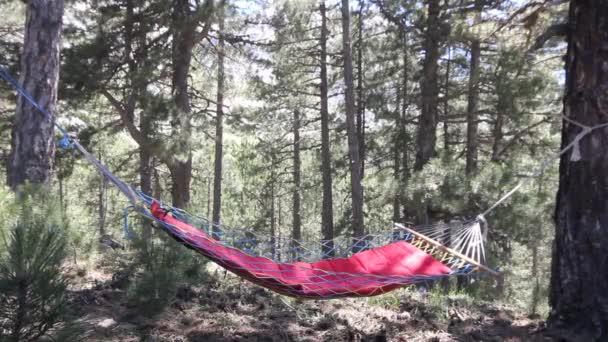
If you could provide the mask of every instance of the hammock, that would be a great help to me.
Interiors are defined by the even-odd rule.
[[[307,245],[302,241],[277,242],[275,238],[265,241],[251,232],[240,232],[223,225],[213,224],[202,218],[191,215],[181,209],[162,206],[159,201],[135,189],[117,177],[83,147],[78,140],[68,136],[66,130],[55,123],[63,135],[59,145],[63,148],[75,148],[127,197],[137,212],[158,223],[163,230],[177,240],[239,276],[261,286],[288,296],[325,299],[342,297],[378,295],[408,285],[456,275],[471,275],[483,272],[498,274],[481,263],[485,258],[484,245],[483,214],[471,222],[407,227],[397,224],[394,231],[384,234],[362,236],[353,243],[338,243],[328,248],[319,242]],[[0,76],[7,80],[23,97],[48,118],[53,118],[10,75],[4,67],[0,66]]]
[[[365,250],[345,257],[362,244],[354,243],[348,250],[337,253],[338,249],[330,251],[342,256],[313,262],[298,261],[313,258],[310,254],[301,252],[315,248],[299,245],[282,252],[276,239],[270,248],[260,238],[249,233],[239,234],[200,219],[176,208],[163,208],[156,200],[141,193],[137,193],[150,208],[140,212],[158,223],[162,229],[175,239],[235,274],[256,284],[281,294],[294,297],[322,299],[379,295],[404,286],[454,275],[472,275],[481,271],[497,274],[490,269],[454,250],[448,248],[414,230],[401,226],[398,230],[387,235],[368,236],[363,240],[367,242]],[[461,225],[456,231],[470,233],[470,241],[477,241],[475,230],[477,224]],[[382,243],[380,237],[390,237],[393,242],[372,248],[366,249]],[[424,226],[428,230],[440,228],[446,233],[447,225]],[[213,239],[212,234],[218,234],[223,240]],[[317,242],[315,250],[324,250]],[[294,246],[293,241],[283,245]],[[289,258],[284,262],[279,260]],[[198,229],[195,224],[203,229]]]
[[[301,262],[279,263],[262,256],[253,256],[235,248],[227,247],[203,232],[169,215],[158,203],[154,202],[150,208],[152,214],[166,229],[169,234],[230,271],[250,281],[279,293],[292,296],[310,298],[314,297],[325,298],[333,298],[345,296],[368,296],[381,294],[399,287],[436,276],[442,276],[451,273],[451,269],[416,247],[405,241],[394,242],[385,246],[360,252],[348,258],[337,258],[310,263]]]

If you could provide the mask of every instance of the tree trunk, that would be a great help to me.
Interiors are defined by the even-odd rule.
[[[125,10],[124,33],[125,56],[127,56],[127,62],[130,78],[130,89],[127,106],[130,110],[127,111],[127,119],[132,123],[134,123],[135,115],[135,106],[138,96],[141,82],[138,76],[138,67],[136,59],[134,58],[133,47],[133,42],[135,37],[134,32],[134,23],[135,25],[134,13],[135,7],[134,0],[127,0],[125,3],[126,10]],[[141,32],[138,36],[141,46],[145,46],[145,32]],[[100,22],[100,35],[103,35],[102,26]],[[144,119],[141,117],[140,122]]]
[[[358,27],[357,52],[357,119],[356,123],[357,129],[357,135],[359,146],[361,165],[360,176],[363,180],[365,167],[365,110],[364,87],[363,81],[364,77],[363,62],[363,17],[364,1],[359,0]]]
[[[409,65],[408,58],[408,45],[406,28],[402,27],[398,38],[402,41],[402,72],[400,85],[397,88],[396,123],[397,129],[395,136],[394,154],[393,158],[394,164],[394,179],[397,185],[397,188],[393,204],[393,221],[404,223],[405,213],[401,211],[401,205],[405,197],[403,190],[407,186],[408,176],[408,156],[409,158],[408,147],[407,118],[408,100]]]
[[[169,166],[172,182],[172,200],[174,207],[185,208],[190,200],[190,188],[192,164],[192,153],[189,142],[191,130],[190,123],[191,106],[190,105],[188,76],[191,63],[193,48],[197,41],[196,32],[197,22],[193,20],[189,2],[185,0],[178,0],[174,2],[173,15],[172,66],[173,70],[172,83],[176,111],[173,118],[173,122],[176,139],[180,142],[177,147],[180,156],[175,156]]]
[[[401,168],[400,198],[402,202],[405,197],[404,191],[407,187],[409,176],[409,136],[407,128],[407,112],[409,105],[408,93],[409,81],[409,73],[408,34],[405,28],[403,28],[402,36],[403,42],[403,49],[402,56],[403,62],[401,92],[401,99],[402,103],[401,108],[401,135],[402,133],[401,142],[402,147]],[[407,219],[407,214],[404,207],[402,216]]]
[[[148,148],[139,145],[139,170],[140,190],[144,193],[149,195],[153,194],[153,183],[154,159]],[[147,138],[152,134],[151,120],[150,115],[143,111],[142,110],[139,120],[139,127],[142,135]],[[135,86],[129,100],[128,108],[127,112],[130,117],[134,117],[135,107],[136,103],[135,99],[139,93],[136,89],[140,87],[136,80],[135,82],[137,70],[132,70],[133,83]],[[145,245],[152,235],[152,226],[150,221],[146,219],[142,219],[142,239]]]
[[[172,195],[172,203],[174,207],[181,208],[186,208],[186,207],[190,201],[190,187],[192,171],[192,155],[190,152],[186,161],[176,160],[170,167],[170,171],[172,183],[171,191]]]
[[[551,310],[549,321],[550,326],[556,329],[563,329],[574,336],[570,340],[591,341],[608,341],[608,335],[608,247],[608,158],[608,128],[603,128],[594,131],[580,141],[580,158],[573,159],[570,152],[563,155],[560,164],[560,176],[555,216],[556,226],[552,265],[550,300]],[[568,50],[566,58],[566,94],[564,98],[564,115],[570,119],[585,125],[592,126],[607,122],[605,109],[608,104],[608,56],[605,49],[608,44],[608,2],[601,0],[572,0],[570,4],[569,21]],[[569,144],[581,130],[577,125],[564,121],[562,131],[562,148]]]
[[[500,152],[502,148],[503,138],[504,111],[510,108],[509,101],[508,97],[510,93],[505,94],[506,86],[502,84],[500,76],[496,84],[498,98],[496,110],[496,115],[492,132],[493,137],[492,152],[492,161],[497,162],[500,158]]]
[[[139,153],[139,164],[140,190],[144,193],[150,195],[153,193],[152,179],[153,167],[153,159],[148,150],[140,146]],[[151,236],[152,230],[151,222],[146,219],[142,219],[142,238],[144,242],[148,241]],[[147,119],[144,115],[140,118],[141,130],[147,135],[148,130],[147,125],[148,127]]]
[[[395,194],[393,200],[393,212],[392,216],[393,222],[401,222],[401,183],[400,185],[401,177],[401,171],[402,139],[403,131],[402,133],[403,125],[401,116],[402,94],[401,90],[398,86],[397,91],[396,118],[396,130],[394,134],[393,151],[393,174],[395,185]]]
[[[438,63],[440,55],[440,31],[439,24],[440,0],[428,0],[428,16],[426,26],[426,35],[424,44],[425,56],[423,65],[421,85],[421,110],[416,141],[416,158],[414,169],[417,171],[421,170],[428,161],[435,156],[438,101]]]
[[[219,41],[217,47],[218,58],[216,110],[216,124],[215,147],[214,174],[213,197],[213,211],[212,222],[219,225],[221,222],[221,206],[222,188],[223,140],[223,120],[224,86],[225,81],[224,68],[225,44],[223,36],[224,32],[224,11],[223,7],[218,10],[219,18]],[[216,240],[220,240],[219,231],[219,227],[213,226],[213,236]]]
[[[276,244],[277,230],[276,226],[275,199],[275,184],[276,182],[274,170],[275,164],[276,166],[274,159],[272,164],[273,169],[271,178],[270,191],[270,198],[271,202],[270,213],[270,229],[271,227],[270,236],[270,246],[272,259],[274,260],[276,256]]]
[[[105,233],[106,218],[107,210],[107,195],[108,179],[104,175],[100,175],[100,180],[98,196],[98,219],[99,233],[102,237]],[[99,160],[102,161],[102,156],[100,152],[99,156]]]
[[[360,238],[364,236],[363,203],[363,188],[361,182],[361,162],[359,152],[359,144],[355,125],[354,90],[350,27],[350,17],[349,0],[342,0],[342,33],[344,66],[343,70],[345,85],[345,104],[350,170],[352,203],[352,230],[355,241],[359,241]],[[353,251],[357,252],[364,247],[360,245],[356,245]]]
[[[48,115],[41,113],[22,97],[17,98],[16,116],[12,133],[11,153],[8,160],[8,184],[14,191],[20,185],[26,182],[48,185],[51,180],[55,150],[54,137],[54,115],[57,99],[57,89],[59,76],[62,23],[64,0],[49,1],[41,0],[32,0],[27,3],[24,45],[21,66],[21,83],[26,91],[47,111]]]
[[[465,171],[468,176],[472,175],[476,173],[478,169],[478,120],[479,84],[480,71],[479,69],[481,50],[481,43],[478,37],[475,36],[471,42],[470,69],[468,88],[467,123],[466,156],[466,162]],[[483,0],[475,0],[475,25],[478,25],[481,20],[481,14],[483,7]]]
[[[210,179],[206,179],[207,187],[207,206],[206,217],[211,217],[212,213],[211,212],[212,192],[211,188],[212,188]]]
[[[190,202],[190,185],[192,174],[192,153],[189,140],[191,135],[190,116],[191,112],[189,94],[188,76],[191,63],[193,49],[196,44],[206,37],[212,21],[215,4],[213,0],[206,0],[202,3],[194,4],[186,0],[177,0],[173,2],[171,21],[171,35],[169,40],[172,46],[171,54],[172,70],[172,90],[175,107],[171,114],[171,123],[173,127],[172,144],[167,144],[151,141],[147,135],[133,124],[134,113],[124,108],[135,108],[135,99],[145,87],[144,81],[146,80],[145,70],[137,70],[137,62],[141,62],[146,59],[146,51],[145,32],[141,30],[140,41],[139,45],[142,49],[133,54],[138,56],[137,60],[130,60],[128,64],[131,78],[139,80],[131,84],[133,91],[130,95],[126,104],[118,101],[107,89],[103,89],[102,93],[119,113],[123,124],[131,136],[145,153],[149,154],[150,158],[156,158],[168,166],[171,175],[172,187],[171,193],[174,206],[183,208]],[[132,0],[127,0],[127,5],[125,29],[125,42],[129,45],[125,50],[127,56],[132,51],[134,4]],[[146,123],[147,119],[140,117],[140,124]],[[147,159],[142,157],[142,164],[146,164]],[[147,178],[142,173],[142,182]],[[198,31],[201,25],[203,30]]]
[[[293,180],[294,184],[293,201],[293,218],[292,235],[294,252],[297,256],[300,241],[301,239],[301,226],[302,222],[301,211],[301,167],[300,144],[300,113],[297,108],[294,112],[293,133],[294,137],[293,146]]]
[[[329,133],[328,93],[327,56],[327,19],[325,2],[321,1],[320,7],[321,19],[321,29],[320,46],[321,50],[320,57],[320,105],[321,127],[321,147],[323,191],[322,210],[322,225],[321,229],[322,241],[322,252],[323,256],[334,257],[334,245],[333,240],[334,236],[333,217],[332,171],[331,152]]]
[[[277,232],[276,249],[277,251],[275,260],[280,261],[278,262],[282,261],[282,253],[281,255],[282,247],[282,239],[281,228],[283,225],[283,223],[282,202],[280,201],[281,200],[277,201],[277,224],[278,222],[277,228],[278,226]]]
[[[444,156],[445,160],[449,160],[450,155],[449,136],[449,87],[451,67],[452,50],[450,46],[448,46],[447,51],[446,71],[445,76],[444,87],[443,120]]]
[[[153,193],[155,198],[159,198],[159,200],[162,196],[163,189],[162,188],[161,179],[159,173],[157,169],[158,165],[158,161],[157,159],[153,157],[152,160],[151,164],[153,180]]]
[[[135,115],[138,98],[142,95],[142,90],[145,84],[140,76],[142,72],[137,60],[133,56],[137,54],[140,59],[145,59],[147,52],[143,47],[146,43],[146,34],[142,31],[137,34],[134,31],[134,25],[136,20],[134,17],[135,7],[137,6],[133,0],[128,0],[125,4],[126,8],[124,25],[125,55],[128,56],[127,65],[129,72],[129,87],[130,87],[126,101],[125,118],[130,125],[135,125]],[[139,149],[139,183],[140,189],[144,194],[152,195],[153,189],[152,183],[153,169],[153,157],[148,147],[145,147],[140,144]],[[148,139],[152,131],[152,127],[151,116],[145,110],[140,112],[139,123],[139,130],[144,139]],[[151,222],[146,219],[142,219],[141,223],[142,227],[142,239],[145,245],[150,238],[152,233]],[[135,54],[133,51],[135,45],[140,47]],[[136,39],[138,40],[137,45],[134,44]]]

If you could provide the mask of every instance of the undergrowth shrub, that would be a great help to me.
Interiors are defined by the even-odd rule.
[[[22,194],[17,202],[4,208],[16,214],[12,219],[6,221],[0,232],[0,302],[0,341],[36,341],[45,336],[65,340],[74,340],[79,330],[70,322],[67,294],[69,281],[62,269],[67,249],[66,226],[60,219],[56,209],[51,205],[52,199],[40,191],[31,189]]]
[[[130,300],[143,315],[152,316],[159,313],[174,300],[178,287],[183,284],[191,285],[196,284],[205,277],[204,267],[206,262],[203,257],[186,248],[181,244],[166,236],[163,236],[159,239],[152,239],[146,243],[138,240],[134,245],[136,249],[136,255],[135,259],[136,267],[139,271],[129,290]]]

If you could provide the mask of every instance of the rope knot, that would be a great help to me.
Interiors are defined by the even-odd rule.
[[[571,162],[577,162],[581,160],[582,158],[580,150],[580,145],[579,143],[580,139],[576,139],[574,144],[570,159]]]
[[[570,159],[571,162],[577,162],[581,160],[582,159],[582,155],[580,149],[580,140],[587,135],[593,131],[593,130],[598,127],[592,127],[584,125],[585,126],[580,126],[582,127],[582,131],[576,136],[573,142],[573,147]]]
[[[592,127],[588,126],[584,126],[581,133],[582,135],[583,136],[588,134],[594,130],[595,128],[599,128],[600,127],[599,125],[597,126]]]
[[[68,150],[72,148],[73,146],[73,142],[71,138],[66,134],[64,134],[62,138],[59,140],[58,144],[60,148],[64,150]]]

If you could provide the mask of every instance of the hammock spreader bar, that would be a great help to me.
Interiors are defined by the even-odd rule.
[[[379,295],[403,286],[452,274],[451,269],[428,254],[405,241],[398,241],[381,247],[368,250],[355,254],[348,258],[338,258],[309,263],[302,262],[278,263],[265,257],[249,255],[235,248],[225,246],[201,231],[175,218],[162,209],[158,203],[153,203],[150,210],[153,216],[171,236],[191,247],[230,271],[250,281],[279,293],[295,297],[314,298],[328,298]]]

